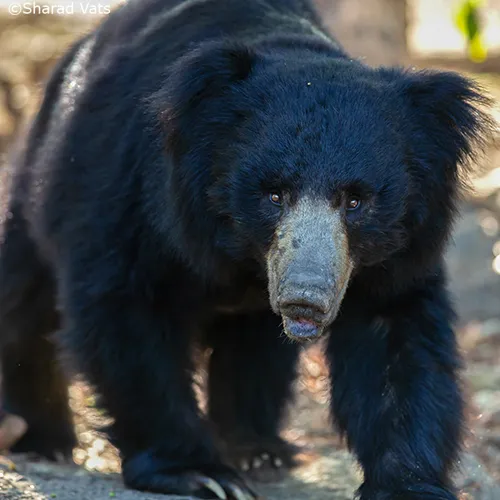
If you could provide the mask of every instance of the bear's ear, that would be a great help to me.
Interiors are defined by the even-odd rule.
[[[221,127],[230,127],[236,113],[231,91],[249,77],[255,64],[256,56],[247,46],[230,42],[205,42],[207,43],[193,49],[174,63],[169,69],[169,74],[163,87],[152,97],[152,103],[164,129],[167,143],[167,149],[174,154],[181,153],[194,142],[208,143],[219,132],[223,133],[229,130]]]
[[[465,174],[472,165],[476,155],[481,151],[492,128],[492,121],[485,109],[492,103],[475,82],[452,72],[415,71],[404,74],[403,95],[409,104],[410,114],[410,125],[414,130],[411,146],[418,157],[429,165],[444,168],[444,175],[450,179],[455,179],[459,172],[457,166],[465,167]]]

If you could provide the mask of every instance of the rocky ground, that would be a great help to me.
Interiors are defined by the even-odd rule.
[[[470,435],[457,477],[457,484],[463,489],[463,498],[479,500],[498,500],[500,496],[500,151],[499,144],[492,144],[481,176],[475,183],[477,190],[464,203],[461,220],[457,226],[448,254],[448,264],[460,317],[457,331],[467,362],[464,376],[470,396]],[[96,409],[93,394],[83,382],[77,380],[71,389],[71,399],[80,443],[74,454],[75,466],[49,464],[21,456],[0,458],[0,498],[8,500],[46,500],[52,498],[63,500],[102,500],[116,497],[126,500],[154,499],[158,496],[124,490],[119,477],[119,461],[115,451],[95,429],[104,419]],[[304,464],[290,478],[279,484],[258,486],[258,491],[270,499],[287,500],[310,498],[317,500],[348,500],[360,481],[359,471],[337,436],[331,432],[327,416],[327,373],[318,346],[303,355],[303,376],[297,389],[297,404],[292,408],[286,435],[297,444],[305,446]],[[86,29],[91,22],[82,23],[72,20],[63,24],[47,19],[4,18],[0,16],[0,154],[4,152],[23,118],[29,115],[36,105],[39,81],[70,40]],[[483,74],[478,76],[496,97],[500,97],[500,76]]]

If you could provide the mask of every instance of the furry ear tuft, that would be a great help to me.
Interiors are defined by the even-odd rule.
[[[477,83],[456,73],[449,72],[419,71],[406,73],[403,92],[410,104],[412,122],[417,123],[422,133],[420,138],[424,143],[419,146],[419,154],[428,163],[445,169],[445,175],[454,179],[462,173],[469,174],[479,154],[483,151],[493,128],[493,121],[486,109],[493,103]]]
[[[254,64],[255,56],[247,46],[232,43],[220,42],[210,42],[205,45],[194,49],[178,60],[172,69],[168,84],[174,93],[171,97],[179,100],[172,99],[171,105],[189,105],[198,104],[201,100],[219,95],[225,88],[249,77]]]
[[[174,155],[182,154],[189,145],[186,140],[207,142],[211,139],[207,135],[215,135],[220,126],[228,126],[235,117],[231,104],[230,91],[249,77],[255,64],[256,57],[250,48],[245,45],[218,41],[206,43],[202,46],[194,48],[174,64],[162,89],[151,98],[151,103],[165,132],[167,150]]]

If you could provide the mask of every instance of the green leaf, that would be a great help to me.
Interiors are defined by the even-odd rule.
[[[473,62],[483,62],[487,57],[487,49],[484,45],[482,41],[481,37],[477,36],[469,43],[469,56]]]
[[[483,41],[480,11],[480,7],[484,4],[484,0],[464,0],[460,5],[455,14],[454,18],[455,24],[459,31],[465,36],[467,44],[469,57],[473,62],[481,62],[485,60],[487,56],[487,49]]]

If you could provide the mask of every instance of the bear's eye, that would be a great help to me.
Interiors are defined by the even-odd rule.
[[[357,196],[352,196],[352,195],[348,197],[348,198],[346,207],[348,211],[353,211],[358,209],[361,205],[361,199]]]
[[[276,192],[272,192],[269,196],[269,200],[272,201],[270,202],[277,206],[281,206],[282,204],[282,198],[281,194]]]

